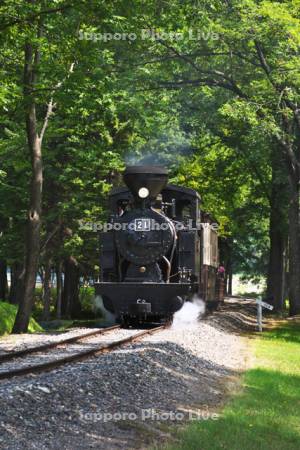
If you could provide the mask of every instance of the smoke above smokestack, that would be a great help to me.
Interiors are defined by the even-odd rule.
[[[174,132],[172,129],[171,131],[152,139],[145,143],[129,149],[124,158],[126,165],[130,166],[133,165],[145,165],[162,166],[175,169],[180,165],[182,157],[185,157],[193,153],[190,137],[181,132]]]

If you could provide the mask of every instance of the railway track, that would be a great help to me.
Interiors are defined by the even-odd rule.
[[[121,327],[118,325],[98,330],[95,330],[79,335],[74,336],[56,341],[36,346],[31,347],[24,349],[9,352],[5,354],[0,354],[0,363],[8,361],[16,358],[43,351],[46,351],[64,344],[68,344],[77,342],[80,340],[97,335],[100,335],[106,333],[115,329],[119,329]]]
[[[0,380],[6,380],[18,376],[40,373],[54,369],[69,363],[76,362],[94,356],[114,350],[141,339],[146,336],[150,335],[165,329],[168,325],[161,326],[137,332],[137,330],[124,330],[118,325],[104,329],[93,331],[80,335],[67,338],[62,340],[11,352],[0,356]],[[113,331],[118,331],[121,335],[121,339],[114,339],[106,340],[91,342],[91,339],[101,337],[108,338]],[[77,351],[76,346],[87,346],[87,349]],[[72,349],[72,345],[74,351],[70,355],[65,353]],[[59,351],[53,353],[49,351],[56,349]],[[40,361],[46,357],[46,361],[40,362]],[[65,351],[64,356],[59,355]],[[85,343],[81,341],[89,340]],[[33,355],[33,359],[29,358]]]

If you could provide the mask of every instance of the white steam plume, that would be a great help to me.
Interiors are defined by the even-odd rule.
[[[205,305],[204,301],[199,298],[198,296],[194,295],[191,301],[185,302],[182,308],[174,314],[172,328],[188,328],[197,326],[201,318],[205,313]]]
[[[113,314],[104,307],[103,300],[102,296],[98,295],[94,297],[94,308],[95,312],[100,311],[101,311],[103,316],[106,321],[113,324],[116,323],[116,318],[114,314]]]

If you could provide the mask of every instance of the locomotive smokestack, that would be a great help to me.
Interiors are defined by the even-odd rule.
[[[125,183],[132,193],[136,198],[146,198],[155,199],[159,193],[163,190],[167,183],[168,179],[168,172],[165,168],[157,166],[128,166],[123,174],[123,178]]]

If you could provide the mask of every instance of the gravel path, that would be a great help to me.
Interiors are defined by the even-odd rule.
[[[56,360],[74,355],[90,350],[98,349],[102,346],[105,346],[109,344],[138,334],[139,331],[127,329],[110,330],[107,333],[83,338],[74,343],[63,343],[52,349],[46,351],[42,351],[24,356],[15,358],[11,361],[0,363],[0,373],[16,369],[30,366],[31,367],[44,363],[51,362]],[[80,336],[84,333],[81,333]]]
[[[68,365],[54,371],[36,376],[28,376],[0,383],[0,448],[5,450],[20,449],[63,449],[72,450],[93,448],[98,449],[144,449],[156,439],[160,442],[168,435],[172,427],[192,419],[215,419],[218,407],[228,389],[228,384],[247,363],[247,339],[218,325],[222,323],[224,313],[222,311],[198,323],[184,323],[146,338],[142,341],[118,350],[74,364]]]

